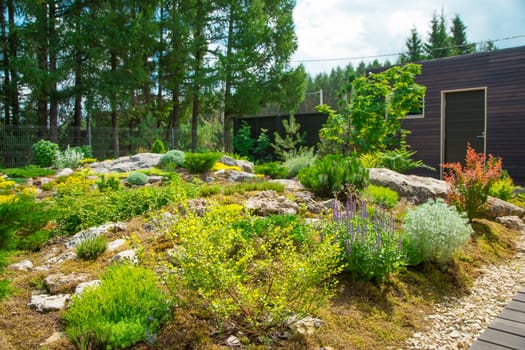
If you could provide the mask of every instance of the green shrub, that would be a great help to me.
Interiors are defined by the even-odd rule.
[[[105,175],[100,175],[99,180],[96,184],[98,189],[102,192],[110,190],[112,191],[116,191],[120,189],[120,181],[117,177],[113,176],[108,176],[106,179]]]
[[[359,158],[355,155],[348,157],[337,155],[328,155],[315,161],[314,165],[307,168],[302,169],[299,174],[299,181],[306,187],[310,189],[317,195],[323,197],[331,197],[335,194],[344,200],[348,192],[359,191],[363,189],[368,185],[369,179],[369,172],[361,164]]]
[[[54,161],[56,152],[60,150],[58,145],[52,142],[45,140],[41,139],[36,143],[32,145],[32,159],[34,163],[40,166],[44,167],[48,167],[52,166]]]
[[[84,158],[83,153],[72,148],[68,146],[64,152],[58,151],[55,152],[55,156],[53,162],[53,166],[58,169],[69,168],[76,168],[80,166],[83,158]]]
[[[286,154],[285,159],[282,165],[286,169],[288,173],[288,177],[292,178],[297,176],[301,170],[310,166],[313,165],[317,158],[314,152],[313,148],[303,148],[295,154]]]
[[[235,152],[236,152],[243,157],[249,157],[253,154],[254,148],[255,143],[254,138],[251,137],[251,128],[246,121],[242,121],[239,129],[233,138],[233,144]]]
[[[409,151],[406,147],[402,147],[394,150],[387,150],[379,153],[382,161],[382,166],[391,170],[401,173],[405,173],[413,169],[418,168],[422,168],[430,170],[435,171],[435,169],[426,165],[420,160],[415,161],[411,158],[415,155],[416,151]]]
[[[86,239],[80,242],[76,247],[76,252],[78,257],[84,260],[94,260],[103,253],[106,249],[106,244],[107,240],[106,237],[101,235],[96,237]]]
[[[126,348],[140,341],[153,342],[161,324],[169,318],[169,306],[164,295],[157,286],[157,278],[153,272],[144,268],[124,264],[110,267],[101,277],[101,282],[99,286],[86,289],[80,296],[74,296],[68,310],[62,315],[66,325],[66,332],[76,345],[83,349],[107,349]]]
[[[204,153],[186,153],[184,161],[182,166],[188,170],[192,173],[202,173],[207,172],[212,169],[213,165],[222,157],[222,154],[217,152],[206,152]]]
[[[11,291],[10,280],[8,279],[0,279],[0,301],[1,301],[9,295]]]
[[[222,186],[218,185],[205,184],[199,187],[199,196],[203,197],[207,197],[219,194],[222,192]]]
[[[157,137],[153,143],[151,150],[152,153],[165,154],[166,152],[165,146],[163,142],[159,139]]]
[[[407,213],[404,226],[406,246],[410,264],[416,265],[425,262],[435,262],[441,264],[445,264],[450,261],[468,239],[473,231],[466,218],[458,213],[455,207],[447,205],[443,200],[439,199],[435,201],[431,200],[413,209],[409,209]]]
[[[247,334],[256,336],[267,334],[272,330],[283,326],[292,315],[300,317],[311,313],[321,305],[326,305],[328,297],[335,291],[331,278],[340,272],[339,263],[340,249],[330,238],[321,243],[313,239],[309,245],[295,245],[289,233],[293,228],[286,224],[268,226],[252,240],[236,223],[241,217],[249,220],[249,216],[241,206],[237,205],[211,207],[202,217],[190,212],[172,225],[167,236],[177,247],[180,254],[176,254],[166,268],[173,272],[165,282],[180,306],[212,316],[220,321],[233,322]],[[315,234],[314,228],[304,225],[305,235]]]
[[[380,186],[370,185],[365,189],[364,196],[366,199],[371,201],[377,205],[383,206],[387,208],[391,208],[395,207],[398,201],[399,197],[397,193],[389,188]]]
[[[185,153],[183,151],[177,150],[171,150],[163,154],[160,158],[160,165],[162,169],[173,171],[178,167],[182,165],[184,161],[185,157]]]
[[[388,215],[384,209],[368,208],[365,201],[358,204],[350,195],[347,201],[345,211],[341,213],[334,207],[332,221],[326,225],[325,231],[335,236],[343,249],[343,261],[345,265],[345,270],[349,272],[354,280],[372,281],[379,284],[389,276],[400,270],[405,265],[405,257],[402,247],[401,235],[396,233],[392,214]]]
[[[43,168],[33,165],[28,165],[21,168],[13,168],[1,169],[0,172],[12,178],[30,178],[47,176],[52,175],[55,173],[52,169]]]
[[[273,179],[282,179],[287,177],[288,173],[286,169],[281,163],[277,162],[270,162],[266,163],[257,165],[254,166],[254,172],[257,174],[261,174],[266,175],[272,178]]]
[[[520,188],[514,185],[512,178],[508,174],[504,174],[504,176],[500,179],[495,181],[490,187],[489,191],[489,195],[499,198],[503,200],[508,200],[513,197],[515,189]]]
[[[87,158],[93,158],[93,154],[91,146],[87,145],[83,145],[81,146],[77,146],[72,149],[82,154],[83,158],[83,160]]]
[[[144,185],[148,183],[149,179],[148,175],[145,174],[141,172],[136,171],[131,173],[127,176],[127,182],[132,185]]]
[[[291,238],[295,244],[312,244],[314,237],[314,231],[304,223],[298,215],[272,215],[268,217],[250,217],[244,220],[235,221],[232,225],[233,228],[237,228],[241,230],[243,238],[248,239],[259,238],[265,239],[267,232],[273,230],[278,227],[281,229],[283,234]]]

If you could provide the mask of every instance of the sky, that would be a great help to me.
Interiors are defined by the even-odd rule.
[[[497,48],[505,48],[525,45],[525,0],[307,0],[297,0],[294,12],[298,48],[292,59],[293,66],[303,63],[307,72],[313,75],[323,72],[329,73],[331,69],[339,66],[343,67],[350,63],[356,66],[362,61],[373,61],[376,57],[381,63],[387,59],[394,63],[399,55],[379,57],[404,51],[406,41],[410,34],[410,29],[415,27],[423,41],[427,40],[432,17],[435,11],[438,15],[443,11],[449,29],[453,18],[457,13],[467,27],[467,38],[470,43],[521,36],[518,38],[494,42]],[[320,62],[307,62],[312,60]]]

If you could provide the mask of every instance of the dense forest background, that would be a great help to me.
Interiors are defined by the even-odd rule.
[[[216,148],[232,151],[233,121],[235,117],[276,112],[292,113],[302,108],[311,110],[321,101],[335,107],[352,76],[365,74],[371,68],[387,66],[392,62],[362,62],[355,67],[351,65],[314,76],[307,75],[302,65],[294,67],[289,62],[297,47],[292,13],[296,2],[292,0],[108,0],[104,1],[68,0],[0,0],[0,32],[2,45],[0,49],[0,123],[4,128],[30,125],[37,126],[36,135],[57,142],[64,127],[74,131],[71,145],[82,143],[81,133],[87,126],[111,129],[111,149],[115,155],[120,154],[119,128],[129,130],[131,139],[162,137],[173,141],[172,147],[185,149]],[[454,17],[449,33],[444,16],[435,14],[430,25],[429,37],[425,44],[414,28],[406,42],[407,49],[395,64],[494,49],[492,44],[477,47],[466,40],[466,27],[458,16]]]

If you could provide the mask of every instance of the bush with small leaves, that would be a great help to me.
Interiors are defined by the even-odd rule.
[[[394,191],[389,188],[380,186],[373,185],[369,185],[364,192],[364,198],[378,205],[383,206],[387,208],[393,208],[397,203],[399,198],[398,193]]]
[[[254,171],[257,174],[261,174],[266,175],[272,178],[273,179],[282,179],[287,177],[288,173],[286,169],[281,163],[277,162],[270,162],[262,164],[256,165],[255,164]]]
[[[134,185],[144,185],[148,183],[149,179],[148,175],[145,174],[141,172],[136,171],[129,174],[126,179],[129,184]]]
[[[80,242],[76,247],[76,252],[78,257],[84,260],[94,260],[103,253],[106,249],[106,243],[107,241],[105,236],[96,236],[98,237],[88,238]]]
[[[439,264],[445,264],[453,259],[473,232],[467,218],[459,213],[454,206],[450,206],[440,199],[434,200],[430,200],[414,209],[409,209],[406,215],[404,227],[406,247],[408,254],[408,262],[413,265],[417,265],[424,262],[435,262]]]
[[[212,169],[215,163],[222,157],[222,153],[214,152],[206,152],[204,153],[186,153],[184,161],[182,165],[183,167],[192,173],[203,173],[208,171]]]
[[[101,277],[101,282],[99,286],[88,288],[80,295],[74,295],[68,310],[62,315],[66,325],[66,332],[75,344],[82,349],[109,349],[126,348],[140,341],[155,338],[162,324],[169,319],[170,311],[167,298],[158,287],[155,273],[145,268],[125,264],[111,266]]]
[[[177,150],[171,150],[163,154],[160,158],[160,167],[163,169],[170,170],[172,171],[183,164],[185,158],[185,154],[183,151]]]
[[[296,177],[302,169],[306,168],[314,164],[317,158],[315,154],[313,148],[303,148],[295,154],[286,154],[285,159],[282,165],[288,172],[288,177],[291,178]]]
[[[46,140],[41,139],[37,143],[33,144],[31,149],[32,151],[32,159],[34,163],[40,166],[44,167],[48,167],[52,166],[55,158],[55,153],[59,150],[59,146],[55,143]]]
[[[151,150],[152,154],[153,153],[163,154],[166,153],[165,145],[164,144],[161,140],[157,138],[153,143]]]
[[[514,194],[515,190],[520,189],[520,187],[515,185],[512,179],[505,171],[502,178],[494,182],[491,186],[489,191],[489,195],[496,197],[503,200],[508,200],[512,198]]]

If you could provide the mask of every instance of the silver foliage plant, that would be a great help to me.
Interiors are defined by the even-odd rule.
[[[72,148],[68,145],[64,152],[56,151],[54,157],[53,164],[56,169],[71,168],[76,168],[80,166],[81,162],[84,157],[83,153]]]
[[[409,209],[407,213],[404,226],[406,246],[409,257],[409,263],[415,265],[424,262],[434,262],[440,264],[445,264],[453,259],[473,232],[472,228],[468,222],[468,218],[458,212],[455,207],[447,205],[441,198],[436,200],[430,200],[414,209]]]

